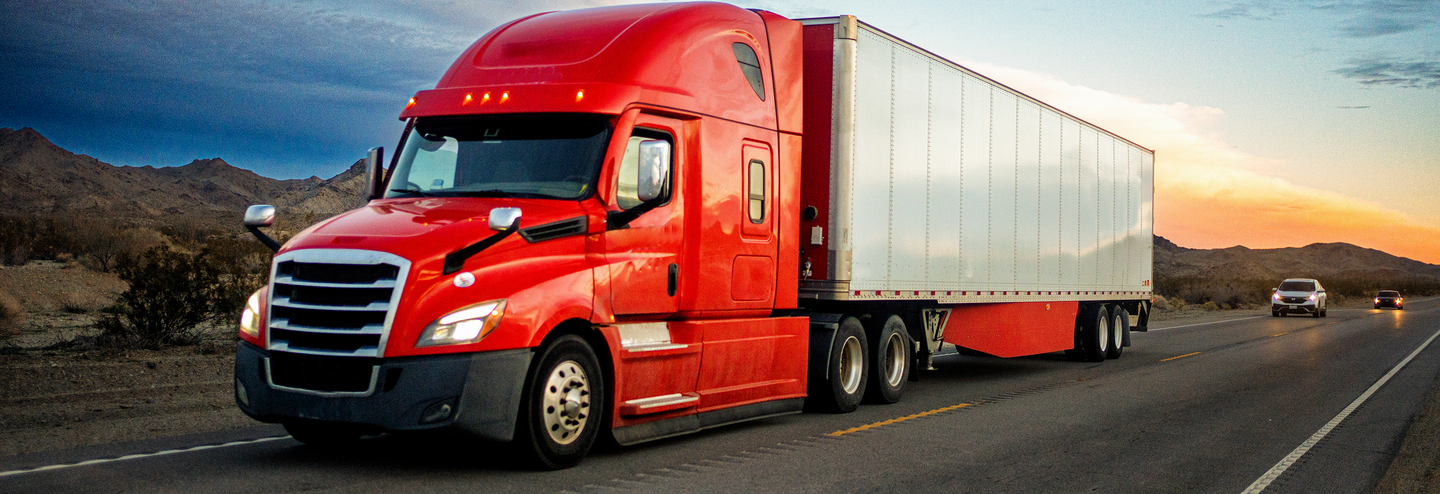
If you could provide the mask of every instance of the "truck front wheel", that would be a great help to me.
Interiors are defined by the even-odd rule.
[[[898,402],[902,397],[904,385],[911,371],[908,364],[911,362],[910,347],[906,338],[906,328],[901,318],[897,315],[889,315],[876,333],[875,344],[871,351],[871,372],[868,397],[870,402],[890,404]]]
[[[541,351],[527,378],[517,429],[516,440],[538,467],[553,470],[568,468],[579,463],[593,445],[597,437],[605,408],[603,377],[594,351],[586,341],[576,335],[567,335],[559,338]]]

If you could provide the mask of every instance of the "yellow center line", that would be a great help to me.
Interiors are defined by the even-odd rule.
[[[1277,337],[1282,336],[1288,334],[1290,334],[1290,332],[1286,331],[1288,332],[1284,332],[1276,334],[1270,335],[1270,337]]]
[[[1203,352],[1195,352],[1193,353],[1187,354],[1169,358],[1163,359],[1160,362],[1164,362],[1178,359],[1191,356],[1199,354]]]
[[[830,436],[839,436],[847,434],[866,430],[926,416],[958,409],[973,405],[968,403],[959,404],[910,415],[896,418],[839,431],[837,431],[827,434]]]

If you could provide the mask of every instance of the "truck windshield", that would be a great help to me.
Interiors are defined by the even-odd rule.
[[[446,196],[543,198],[573,200],[583,199],[592,192],[605,153],[609,135],[608,117],[602,115],[550,114],[419,118],[409,135],[391,177],[385,197]]]

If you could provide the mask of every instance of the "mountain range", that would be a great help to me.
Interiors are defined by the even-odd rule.
[[[155,168],[110,165],[89,156],[76,154],[59,147],[31,128],[15,130],[4,128],[0,130],[0,203],[6,205],[0,214],[49,217],[60,216],[113,219],[128,224],[161,223],[180,220],[219,225],[238,225],[245,208],[253,204],[273,204],[285,216],[319,219],[364,205],[361,194],[366,180],[363,159],[329,180],[312,177],[305,179],[276,180],[230,165],[220,158],[198,159],[184,166]]]
[[[158,224],[180,220],[238,228],[244,209],[252,204],[275,204],[282,223],[300,226],[364,205],[362,193],[366,180],[363,159],[335,177],[276,180],[231,165],[219,158],[196,160],[184,166],[159,168],[116,166],[62,149],[31,128],[13,129],[0,129],[0,202],[5,205],[0,215],[69,216],[114,219],[123,223]],[[1188,249],[1157,235],[1154,242],[1154,267],[1156,274],[1174,278],[1248,279],[1282,279],[1288,277],[1401,278],[1420,277],[1440,280],[1440,267],[1345,243],[1319,243],[1294,248],[1254,249],[1238,246],[1222,249]]]

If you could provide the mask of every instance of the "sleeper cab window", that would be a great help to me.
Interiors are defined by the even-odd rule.
[[[751,160],[748,164],[748,215],[750,222],[758,224],[764,222],[766,193],[765,188],[765,164],[759,160]]]
[[[765,100],[765,94],[762,73],[759,61],[755,50],[747,44],[739,42],[732,43],[732,49],[737,60],[741,71],[760,100]]]
[[[663,132],[640,128],[636,128],[629,139],[620,166],[617,187],[617,205],[622,209],[628,209],[639,205],[644,201],[640,201],[638,188],[639,178],[639,153],[640,143],[649,140],[661,140],[671,143],[672,149],[674,142],[670,135]],[[667,185],[662,195],[662,202],[668,201],[670,187],[667,180]],[[674,165],[673,159],[674,154],[672,150],[670,167],[673,175]]]

